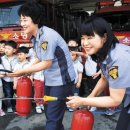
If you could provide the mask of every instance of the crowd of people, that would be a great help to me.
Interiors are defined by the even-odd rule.
[[[47,119],[46,123],[45,130],[65,130],[62,122],[66,108],[67,107],[72,111],[82,106],[96,107],[107,108],[115,107],[119,105],[124,101],[124,107],[120,115],[119,120],[117,124],[116,130],[126,130],[130,129],[130,123],[129,125],[130,115],[129,113],[130,109],[130,105],[129,76],[130,48],[126,46],[121,44],[116,44],[119,42],[112,32],[111,28],[107,22],[103,19],[99,17],[91,17],[81,25],[81,47],[79,52],[79,50],[77,41],[74,39],[69,39],[68,44],[66,42],[56,31],[48,27],[43,25],[43,7],[36,2],[27,2],[19,8],[18,13],[20,17],[20,23],[23,28],[24,33],[32,35],[31,40],[34,50],[22,46],[17,48],[17,44],[13,41],[9,41],[1,42],[0,49],[2,63],[1,61],[0,67],[14,72],[9,74],[3,73],[0,74],[2,81],[0,79],[0,97],[3,97],[3,92],[5,97],[12,98],[14,93],[17,88],[17,81],[19,77],[25,75],[32,79],[34,87],[34,99],[38,97],[43,97],[43,95],[53,96],[61,98],[67,98],[69,101],[58,100],[54,102],[48,102],[44,107],[40,105],[41,101],[37,101],[36,106],[36,111],[41,114],[41,110],[45,108],[45,114]],[[86,83],[90,90],[89,94],[85,97],[79,96],[79,91],[82,86],[83,72],[86,76]],[[13,104],[11,100],[6,100],[7,112],[13,112],[12,108]],[[106,89],[108,89],[109,93],[108,95],[100,96],[100,94]],[[1,113],[5,114],[2,110],[2,104],[0,100]]]

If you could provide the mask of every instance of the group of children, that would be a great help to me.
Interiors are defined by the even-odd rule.
[[[11,71],[16,71],[16,70],[28,67],[39,62],[39,61],[33,48],[29,48],[25,46],[19,46],[17,49],[17,44],[15,41],[9,40],[11,41],[0,41],[0,61],[1,59],[0,65],[0,69],[3,69]],[[42,110],[44,110],[43,102],[39,100],[36,99],[38,98],[42,98],[44,95],[44,78],[43,71],[38,71],[40,72],[36,72],[30,75],[25,75],[27,76],[32,80],[32,84],[34,87],[34,99],[36,103],[36,112],[38,113],[42,113]],[[5,72],[0,72],[0,98],[13,98],[14,95],[17,90],[17,85],[18,79],[21,77],[14,77],[16,78],[9,77],[7,73]],[[14,111],[13,108],[15,105],[15,104],[14,100],[8,99],[9,100],[5,100],[4,104],[6,109],[8,113],[10,113]],[[0,100],[0,116],[4,116],[5,114],[5,113],[2,108],[2,100]],[[24,74],[23,76],[25,76]]]

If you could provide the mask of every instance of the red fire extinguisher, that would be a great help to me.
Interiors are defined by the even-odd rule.
[[[71,126],[71,130],[92,130],[94,122],[94,117],[92,113],[89,111],[84,109],[82,110],[76,110],[73,115],[72,120]]]
[[[31,111],[31,101],[30,99],[26,99],[27,98],[31,97],[32,93],[32,84],[30,78],[29,78],[25,76],[24,76],[20,78],[19,77],[17,84],[17,89],[16,94],[18,98],[21,98],[21,99],[17,99],[16,100],[16,108],[17,114],[21,116],[25,116],[29,115],[29,114]],[[23,98],[26,98],[24,99],[22,99]]]

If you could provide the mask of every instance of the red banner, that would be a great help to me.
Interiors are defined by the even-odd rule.
[[[16,1],[18,0],[0,0],[1,4],[3,1],[3,3],[6,2],[11,2]]]

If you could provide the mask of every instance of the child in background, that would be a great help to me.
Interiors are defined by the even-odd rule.
[[[28,55],[28,51],[29,51],[27,47],[19,47],[17,50],[17,55],[18,61],[14,68],[14,71],[24,68],[31,66],[29,63],[29,61],[27,59]],[[16,90],[17,88],[17,80],[21,77],[14,77],[14,85],[13,89]],[[30,75],[29,78],[31,79]]]
[[[32,47],[30,47],[29,50],[28,55],[28,59],[31,65],[32,63],[32,65],[38,63],[39,61],[38,57],[37,57],[36,53]],[[22,46],[23,46],[23,45],[22,44]]]
[[[6,75],[4,74],[6,73],[0,72],[0,98],[3,98],[4,97],[3,88],[2,82],[1,78],[2,78]],[[2,108],[2,100],[0,100],[0,116],[4,116],[5,114],[5,113]],[[0,59],[0,69],[4,69],[3,65],[1,63],[1,57]]]
[[[70,50],[74,52],[72,53],[76,52],[78,54],[79,52],[78,51],[79,49],[78,44],[76,39],[70,39],[68,42],[69,51]],[[77,55],[77,59],[81,62],[82,62],[82,60],[81,56],[82,55]],[[81,53],[81,52],[80,51],[80,53]]]
[[[43,98],[44,94],[44,78],[43,71],[41,71],[33,73],[33,77],[34,81],[33,80],[34,86],[34,99],[36,102],[36,112],[38,113],[42,113],[42,110],[44,110],[43,101],[35,98]]]
[[[33,73],[33,78],[34,92],[34,99],[36,103],[36,108],[35,108],[37,113],[42,113],[42,110],[44,110],[43,101],[35,98],[43,98],[44,94],[44,76],[43,71],[40,71],[38,72]],[[39,59],[38,59],[36,54],[33,48],[31,48],[29,49],[28,58],[31,65],[35,64],[39,62]]]
[[[78,53],[77,55],[78,51],[78,44],[75,39],[71,39],[68,41],[68,45],[70,52],[70,53],[73,63],[76,75],[76,77],[75,81],[76,87],[73,88],[73,94],[75,95],[79,95],[79,89],[81,85],[82,76],[83,70],[83,65],[79,62],[81,61],[81,57],[79,57]]]
[[[82,76],[83,70],[83,66],[79,61],[77,58],[78,56],[76,53],[70,52],[71,53],[71,57],[73,61],[74,69],[75,69],[76,77],[75,81],[76,87],[74,85],[73,90],[73,95],[78,96],[79,94],[79,89],[81,85]]]
[[[72,88],[72,92],[74,96],[78,96],[79,94],[79,89],[81,85],[82,77],[83,70],[83,66],[80,62],[79,57],[76,53],[78,50],[78,45],[76,41],[74,40],[70,40],[68,43],[69,48],[71,57],[73,62],[74,67],[76,75],[75,82],[75,84]],[[71,112],[74,110],[68,106],[67,106],[69,111]]]
[[[17,62],[17,58],[15,54],[17,47],[17,43],[11,40],[10,41],[6,41],[5,46],[5,55],[1,57],[3,68],[4,66],[4,69],[8,70],[13,71],[13,70],[15,66],[18,61]],[[13,79],[14,78],[5,76],[2,80],[3,85],[3,89],[5,96],[5,98],[13,98],[14,91],[13,90]],[[7,106],[7,111],[8,113],[13,112],[12,106],[13,108],[13,104],[12,100],[8,99],[10,100],[6,100],[5,103],[6,108]]]
[[[3,41],[0,41],[0,57],[4,55],[5,53],[5,45],[6,41],[5,40],[1,40]]]
[[[68,45],[70,49],[72,54],[70,55],[78,55],[76,56],[81,58],[80,59],[79,61],[84,64],[84,71],[85,75],[82,75],[88,79],[84,80],[86,81],[85,84],[85,86],[82,86],[85,91],[86,96],[92,91],[98,81],[100,77],[101,71],[99,67],[96,62],[92,60],[91,56],[90,56],[83,51],[81,52],[78,51],[78,45],[76,41],[74,40],[70,40],[68,44]],[[91,106],[90,111],[94,111],[98,108],[94,107],[92,107]],[[81,43],[83,50],[85,47],[86,46],[82,45],[82,41]],[[82,85],[84,85],[83,83]]]

